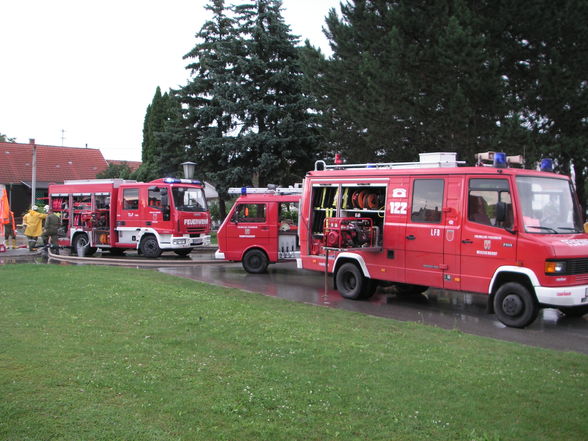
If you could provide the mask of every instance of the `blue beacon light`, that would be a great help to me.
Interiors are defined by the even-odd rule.
[[[493,166],[497,168],[506,168],[507,164],[506,158],[506,154],[503,152],[496,152],[494,156]]]
[[[553,172],[553,159],[549,158],[542,158],[540,162],[540,170],[546,172]]]

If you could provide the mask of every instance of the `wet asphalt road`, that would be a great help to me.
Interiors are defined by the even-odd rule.
[[[269,265],[268,273],[258,275],[246,273],[239,264],[205,265],[177,268],[159,268],[161,272],[227,287],[236,288],[305,303],[337,308],[404,321],[412,321],[447,329],[455,329],[471,334],[535,346],[565,351],[573,351],[588,354],[588,314],[580,318],[569,318],[554,309],[543,309],[538,318],[532,325],[524,329],[508,328],[498,321],[494,315],[486,313],[486,296],[472,294],[448,292],[440,290],[428,290],[422,295],[405,298],[397,297],[391,290],[379,288],[375,295],[368,301],[353,301],[342,298],[337,291],[332,288],[332,278],[328,278],[328,288],[325,294],[325,274],[303,270],[298,270],[294,262]]]

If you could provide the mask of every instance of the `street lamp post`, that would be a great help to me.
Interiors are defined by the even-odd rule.
[[[188,161],[181,164],[183,168],[184,178],[187,179],[193,179],[196,163]]]

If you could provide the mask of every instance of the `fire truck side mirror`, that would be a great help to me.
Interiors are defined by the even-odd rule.
[[[161,195],[161,205],[162,203],[161,209],[163,217],[163,220],[166,221],[170,220],[170,210],[168,192],[167,188],[162,188],[160,189]]]
[[[496,206],[496,222],[499,223],[503,222],[506,220],[507,208],[506,203],[502,202],[498,202]]]

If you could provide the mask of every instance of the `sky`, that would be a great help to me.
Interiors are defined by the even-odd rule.
[[[34,138],[37,144],[74,147],[99,148],[106,159],[137,161],[141,159],[142,131],[146,108],[151,103],[157,86],[164,92],[185,84],[189,80],[188,61],[182,58],[196,45],[195,35],[210,16],[204,7],[208,0],[102,0],[98,2],[75,0],[7,0],[0,3],[0,132],[22,144]],[[283,0],[283,16],[292,33],[329,53],[328,43],[322,31],[325,16],[331,8],[339,9],[340,0]]]

